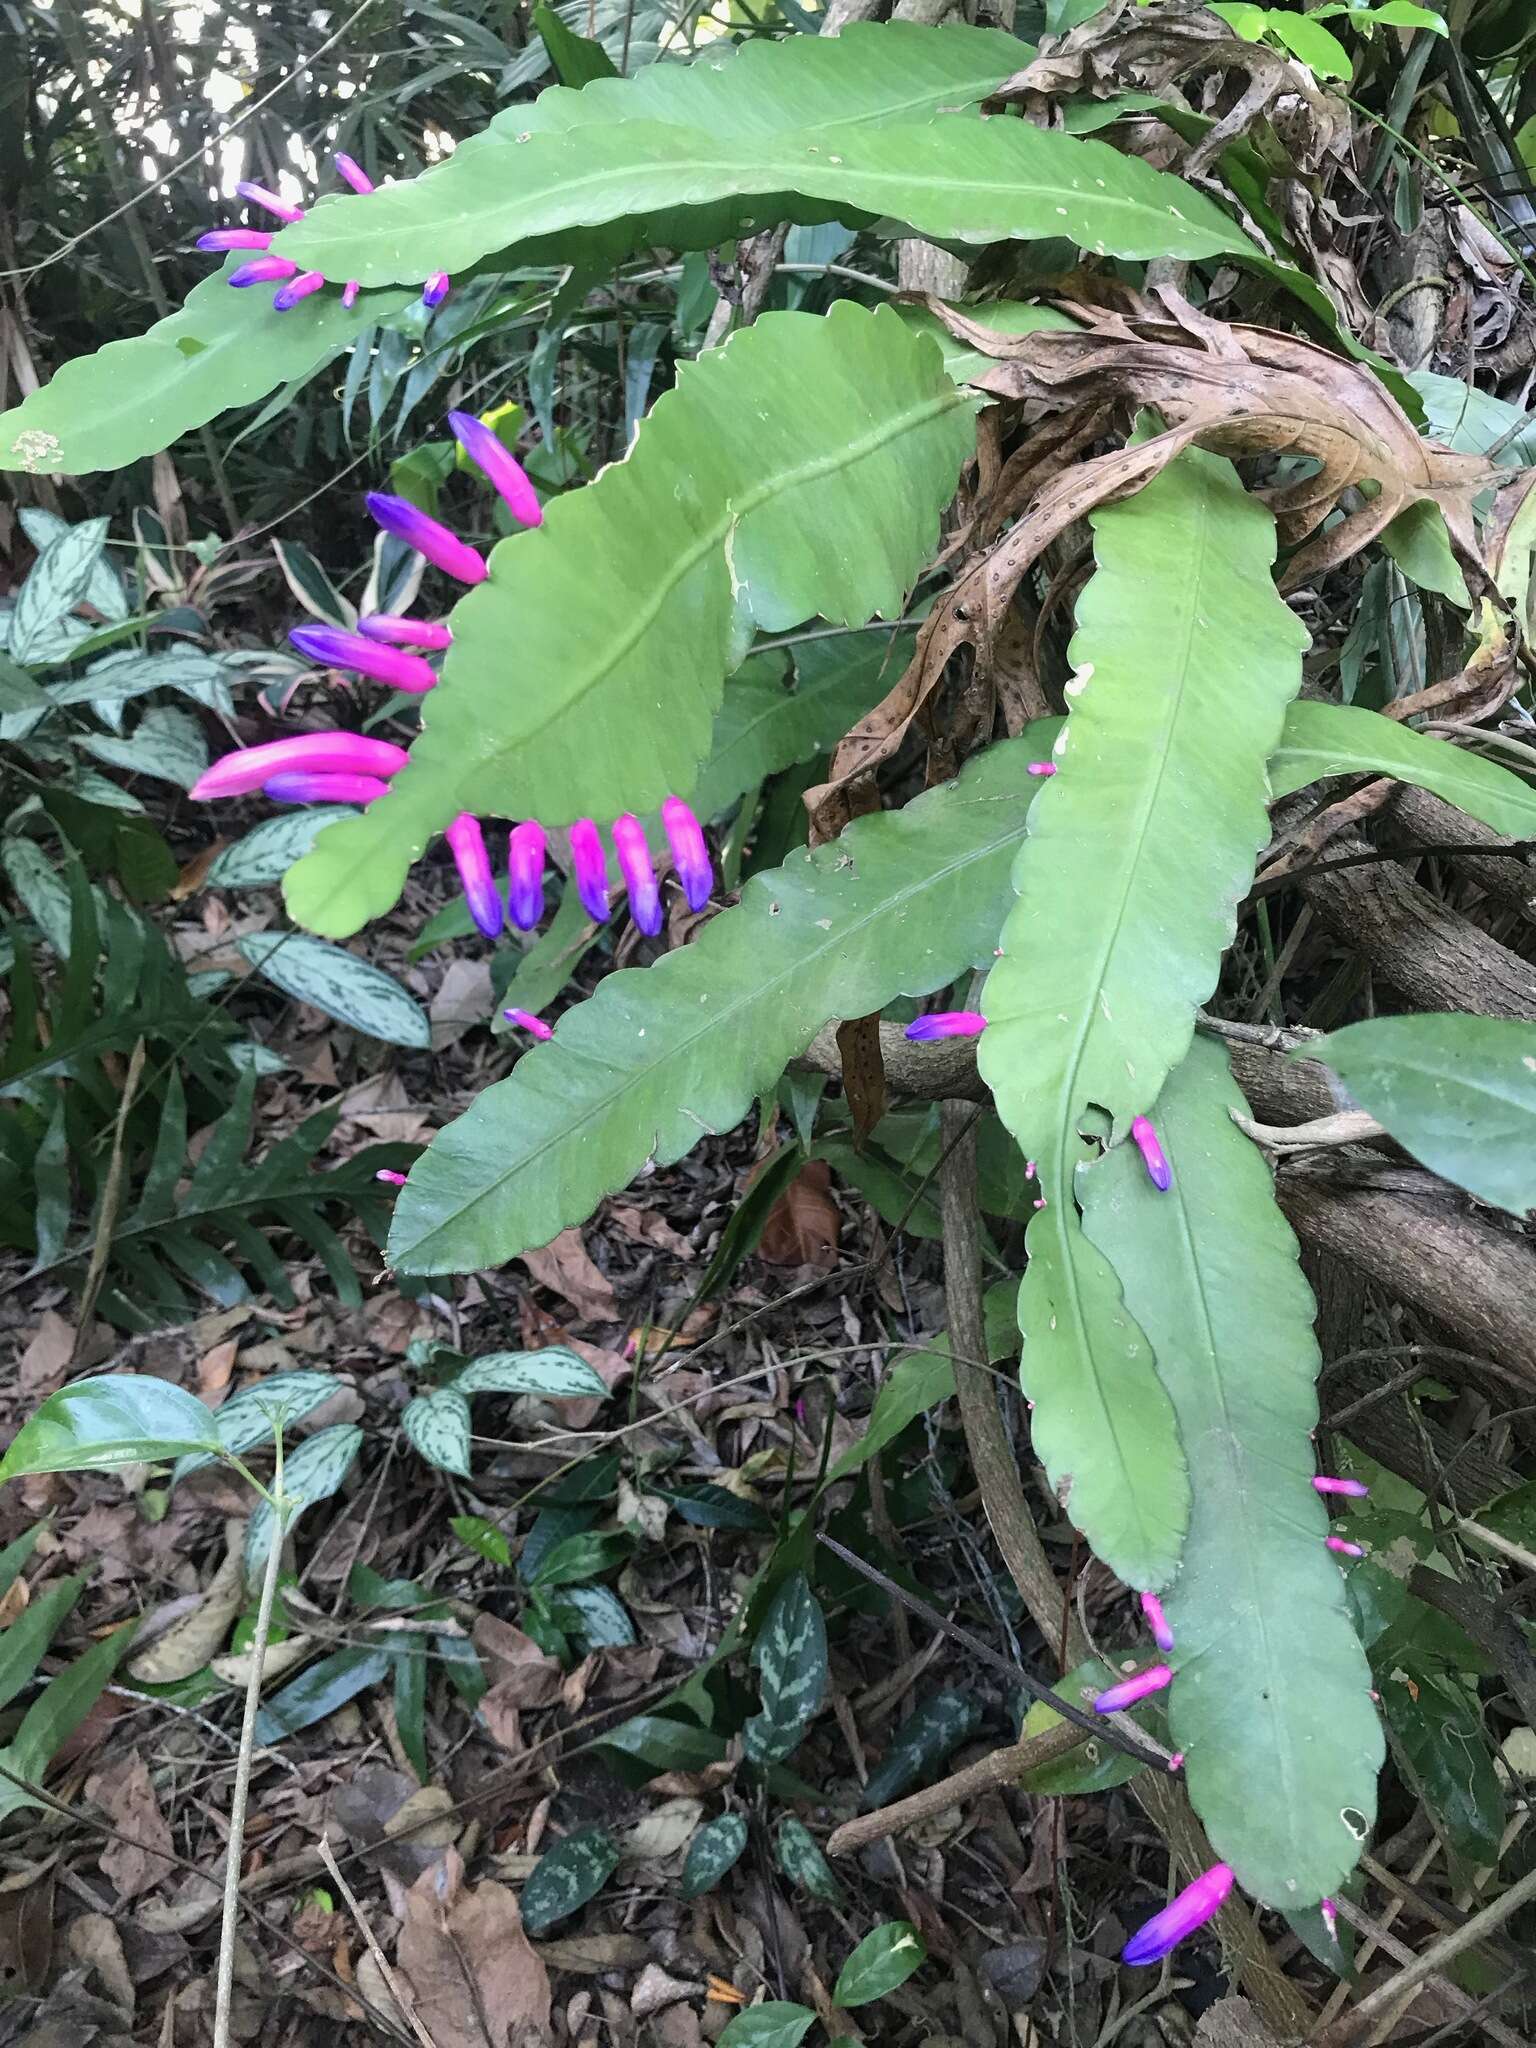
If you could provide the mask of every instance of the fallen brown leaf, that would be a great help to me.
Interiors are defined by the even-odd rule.
[[[134,1658],[128,1668],[129,1676],[139,1683],[170,1683],[192,1676],[221,1650],[234,1620],[241,1611],[245,1596],[243,1553],[244,1523],[232,1519],[225,1528],[226,1555],[198,1603]]]
[[[613,1321],[619,1314],[611,1283],[598,1269],[587,1252],[579,1229],[571,1226],[545,1246],[519,1255],[534,1281],[563,1297],[583,1320]]]
[[[789,1266],[810,1265],[826,1272],[836,1265],[841,1214],[831,1192],[831,1171],[826,1160],[812,1160],[805,1165],[770,1210],[759,1246],[759,1256],[768,1263]]]
[[[42,1316],[19,1361],[18,1372],[19,1391],[28,1406],[35,1404],[56,1390],[62,1383],[70,1365],[76,1334],[73,1326],[49,1309]]]
[[[689,1243],[656,1211],[616,1202],[608,1205],[605,1213],[618,1227],[635,1240],[653,1245],[684,1259],[692,1258],[693,1250]]]
[[[472,1029],[485,1027],[494,1008],[489,964],[486,960],[458,957],[450,961],[429,1004],[429,1017],[432,1047],[435,1052],[455,1044]]]
[[[537,1707],[550,1705],[558,1698],[564,1675],[559,1661],[545,1654],[527,1633],[491,1615],[480,1614],[473,1623],[472,1640],[491,1682],[491,1689],[498,1693],[504,1706]]]
[[[493,1879],[472,1887],[464,1885],[462,1859],[450,1848],[440,1863],[423,1873],[407,1894],[396,1959],[421,2021],[437,2048],[510,2048],[522,2029],[550,2027],[551,1996],[547,1970],[524,1933],[515,1893]]]
[[[136,1750],[90,1778],[85,1791],[120,1835],[130,1839],[112,1841],[102,1852],[98,1865],[115,1886],[122,1902],[130,1901],[166,1876],[172,1845],[170,1830],[159,1807],[148,1768]]]

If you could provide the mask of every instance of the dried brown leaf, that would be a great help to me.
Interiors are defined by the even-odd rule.
[[[147,1766],[136,1750],[114,1762],[89,1780],[85,1792],[123,1839],[114,1839],[103,1850],[98,1863],[102,1872],[114,1884],[122,1901],[131,1900],[166,1876],[172,1847],[170,1829],[162,1815]]]
[[[127,1670],[136,1683],[171,1683],[192,1676],[218,1653],[244,1603],[243,1522],[233,1520],[225,1525],[226,1555],[196,1606],[185,1614],[132,1660]]]
[[[614,1321],[619,1315],[611,1283],[598,1269],[587,1252],[579,1228],[570,1227],[542,1248],[519,1255],[534,1280],[564,1298],[583,1320]]]
[[[437,2048],[510,2048],[530,2026],[547,2033],[550,2022],[550,1987],[547,1971],[523,1930],[516,1897],[509,1888],[491,1879],[471,1888],[463,1883],[463,1864],[456,1851],[447,1850],[441,1862],[422,1874],[407,1894],[396,1962],[415,2003],[416,2013]]]
[[[836,1263],[841,1214],[831,1192],[831,1173],[827,1161],[813,1160],[804,1166],[770,1211],[759,1246],[759,1256],[768,1263],[791,1266],[810,1265],[828,1272]]]

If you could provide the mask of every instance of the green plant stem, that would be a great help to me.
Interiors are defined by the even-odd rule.
[[[284,1541],[285,1519],[282,1506],[283,1448],[280,1430],[277,1437],[272,1497],[276,1502],[272,1538],[264,1570],[256,1622],[250,1645],[250,1666],[231,1803],[216,1985],[213,2048],[231,2048],[230,2025],[235,1949],[240,1902],[240,1882],[244,1832],[264,1665]]]

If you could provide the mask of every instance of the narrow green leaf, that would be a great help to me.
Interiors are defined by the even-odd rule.
[[[1523,1217],[1536,1205],[1536,1024],[1459,1015],[1416,1015],[1380,1018],[1352,1025],[1307,1045],[1306,1058],[1323,1061],[1338,1073],[1351,1093],[1420,1162],[1487,1201]]]
[[[797,2048],[816,2021],[815,2011],[800,2004],[783,2001],[766,2001],[736,2015],[719,2036],[718,2048]]]
[[[913,1924],[899,1920],[878,1926],[860,1942],[844,1964],[833,1991],[833,2003],[844,2008],[856,2007],[888,1994],[908,1979],[927,1958],[927,1949]]]
[[[0,1708],[8,1705],[32,1680],[60,1625],[74,1604],[85,1582],[84,1575],[71,1575],[44,1589],[0,1635]]]
[[[730,1129],[830,1017],[867,1015],[902,993],[925,994],[991,957],[1007,889],[1007,873],[1038,784],[1023,772],[1040,735],[1028,732],[977,757],[954,784],[924,794],[902,811],[859,820],[838,841],[747,882],[740,906],[712,920],[693,943],[644,970],[609,974],[592,999],[562,1016],[553,1040],[522,1056],[510,1078],[483,1092],[468,1113],[440,1133],[396,1204],[389,1259],[405,1273],[491,1268],[589,1215],[604,1195],[626,1185],[650,1158],[670,1164],[708,1132]]]
[[[443,1387],[409,1401],[401,1416],[401,1425],[409,1441],[422,1457],[439,1469],[468,1478],[470,1470],[471,1410],[465,1395],[452,1387]]]
[[[981,1705],[969,1695],[944,1690],[923,1701],[894,1733],[879,1767],[869,1776],[860,1799],[861,1810],[871,1811],[894,1800],[916,1782],[932,1777],[949,1756],[974,1733],[982,1718]]]
[[[46,658],[52,653],[54,628],[84,597],[101,557],[109,522],[104,516],[61,528],[44,546],[17,594],[9,620],[8,652],[19,664]],[[0,416],[0,435],[7,422]]]
[[[1230,1119],[1242,1103],[1220,1047],[1199,1039],[1158,1099],[1158,1129],[1174,1177],[1170,1192],[1153,1189],[1132,1147],[1121,1147],[1080,1176],[1087,1228],[1122,1278],[1127,1304],[1150,1336],[1158,1373],[1172,1399],[1189,1464],[1193,1502],[1183,1564],[1164,1606],[1175,1637],[1168,1711],[1172,1742],[1185,1752],[1188,1792],[1219,1856],[1233,1866],[1240,1884],[1265,1904],[1290,1910],[1334,1893],[1357,1860],[1373,1819],[1383,1740],[1339,1565],[1324,1546],[1328,1517],[1312,1486],[1319,1355],[1312,1329],[1314,1305],[1262,1156]]]
[[[351,806],[321,805],[291,809],[264,820],[219,854],[208,872],[208,885],[232,889],[245,889],[281,881],[290,866],[311,849],[320,832],[328,825],[357,815]]]
[[[754,1644],[751,1660],[759,1667],[762,1710],[745,1724],[744,1737],[747,1760],[760,1767],[785,1761],[797,1747],[822,1704],[829,1678],[826,1631],[822,1610],[803,1571],[790,1572],[777,1593]]]
[[[810,1831],[793,1814],[781,1817],[774,1838],[775,1861],[786,1877],[811,1895],[828,1903],[839,1904],[843,1901],[843,1889]]]
[[[513,1567],[510,1547],[504,1533],[480,1515],[450,1517],[450,1527],[461,1542],[487,1560],[509,1570]]]
[[[600,1738],[600,1747],[612,1749],[643,1764],[656,1774],[671,1771],[699,1771],[719,1762],[728,1754],[729,1745],[724,1737],[713,1730],[661,1715],[645,1714],[634,1716]]]
[[[50,1396],[16,1435],[0,1464],[0,1482],[32,1472],[108,1469],[125,1464],[170,1459],[192,1451],[220,1451],[214,1415],[192,1395],[163,1380],[146,1375],[117,1374],[79,1380]]]
[[[131,1646],[139,1624],[135,1618],[98,1641],[52,1678],[28,1709],[3,1760],[20,1776],[40,1781],[56,1753],[78,1729],[110,1681],[119,1662]],[[14,1796],[17,1788],[6,1786],[4,1792]]]
[[[628,455],[583,489],[555,498],[541,527],[498,544],[488,578],[453,607],[453,639],[439,687],[422,700],[422,728],[387,794],[354,819],[329,830],[284,881],[295,920],[334,936],[354,931],[394,903],[413,857],[461,811],[539,817],[550,824],[657,808],[670,791],[690,787],[707,750],[725,676],[744,656],[754,630],[784,630],[815,614],[846,625],[897,615],[938,537],[940,517],[974,441],[974,401],[944,376],[938,350],[887,307],[872,311],[842,300],[825,316],[773,313],[686,365],[643,423]],[[519,687],[506,688],[506,649],[518,647]]]
[[[552,1347],[535,1351],[485,1354],[471,1361],[455,1375],[451,1385],[461,1394],[496,1393],[507,1395],[534,1395],[549,1398],[607,1398],[609,1389],[596,1368],[565,1347]]]
[[[682,1885],[682,1897],[691,1899],[715,1888],[743,1854],[748,1840],[748,1823],[739,1813],[725,1813],[703,1825],[690,1842],[684,1866]]]
[[[523,1575],[530,1586],[546,1591],[591,1580],[625,1560],[633,1550],[633,1542],[627,1532],[584,1530],[566,1537],[543,1554],[535,1567],[524,1566]]]
[[[284,1463],[282,1490],[287,1506],[286,1530],[290,1532],[307,1507],[331,1496],[339,1489],[362,1447],[363,1431],[355,1425],[336,1425],[317,1432],[298,1446]],[[261,1500],[253,1510],[247,1526],[245,1558],[247,1576],[254,1581],[265,1562],[273,1538],[274,1512],[270,1503]]]
[[[1433,792],[1497,831],[1512,837],[1536,837],[1536,790],[1491,758],[1428,736],[1370,709],[1309,701],[1293,702],[1287,712],[1280,743],[1269,759],[1272,794],[1278,798],[1326,777],[1347,774],[1387,775]]]
[[[1147,1341],[1123,1306],[1113,1272],[1081,1235],[1072,1177],[1101,1113],[1116,1139],[1147,1109],[1192,1038],[1196,1005],[1212,990],[1268,825],[1265,765],[1300,682],[1305,633],[1272,584],[1275,523],[1223,459],[1190,449],[1133,498],[1093,514],[1097,570],[1078,604],[1070,716],[1053,749],[1059,769],[1034,807],[1013,878],[1018,895],[981,1002],[990,1024],[978,1047],[979,1068],[1022,1152],[1037,1161],[1045,1206],[1033,1216],[1019,1301],[1023,1387],[1033,1403],[1032,1442],[1069,1514],[1106,1562],[1132,1586],[1164,1586],[1177,1564],[1188,1490],[1171,1408],[1149,1365]]]
[[[369,1646],[351,1646],[320,1660],[265,1702],[256,1722],[256,1742],[270,1745],[327,1717],[368,1687],[383,1681],[391,1672],[392,1652]]]
[[[571,1833],[541,1858],[524,1885],[520,1902],[524,1927],[529,1935],[537,1937],[579,1909],[600,1890],[618,1864],[620,1851],[609,1831],[594,1825]]]
[[[383,1042],[419,1049],[430,1049],[430,1027],[425,1012],[393,977],[342,948],[300,933],[259,933],[238,939],[239,949],[274,987]]]

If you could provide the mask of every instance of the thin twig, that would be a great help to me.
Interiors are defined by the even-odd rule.
[[[844,1855],[916,1824],[964,1800],[1014,1784],[1025,1772],[1068,1754],[1090,1741],[1090,1736],[1064,1720],[1037,1735],[994,1752],[937,1783],[881,1809],[849,1820],[834,1831],[825,1846],[828,1856]]]

